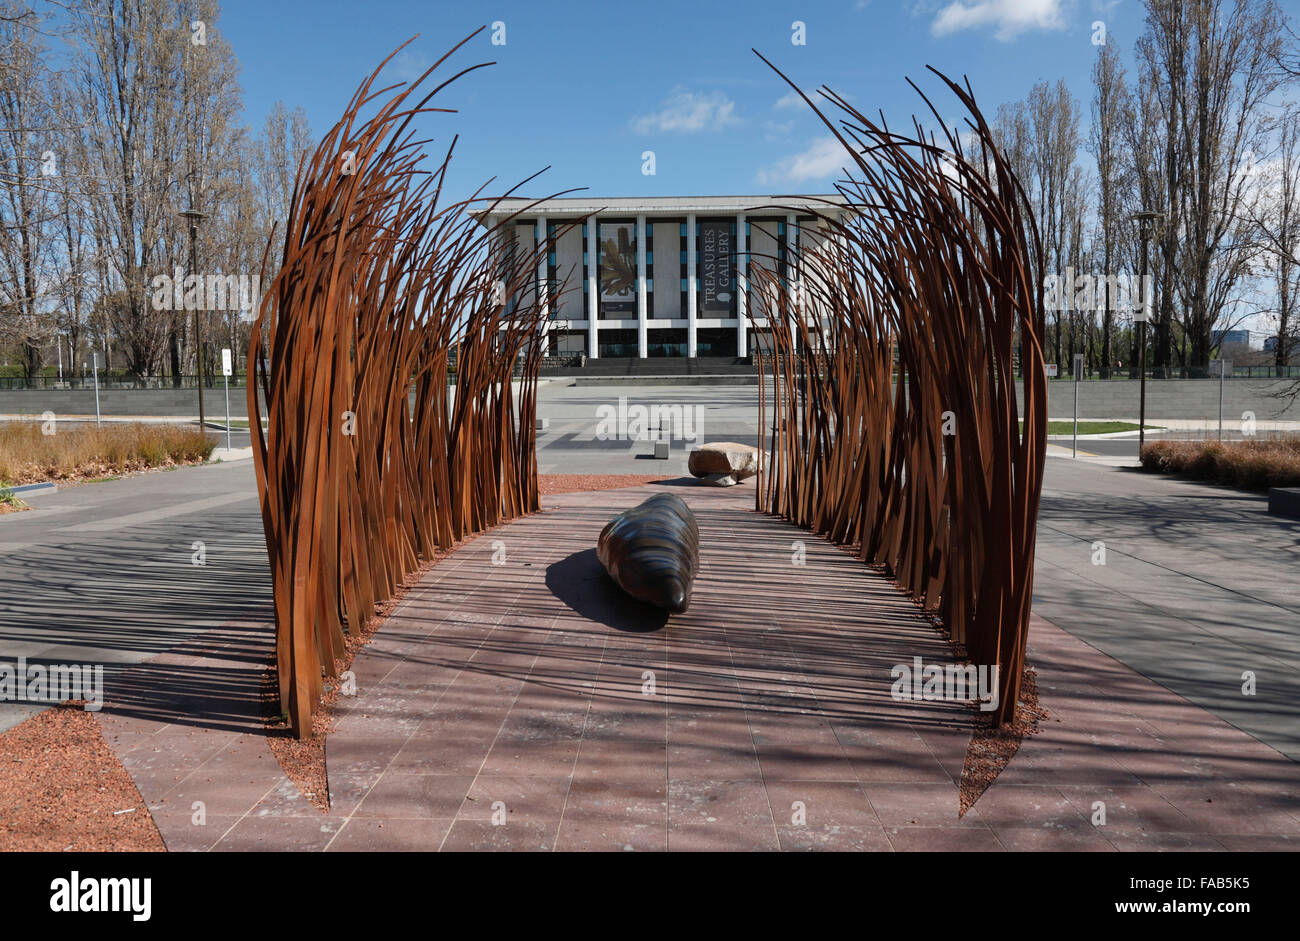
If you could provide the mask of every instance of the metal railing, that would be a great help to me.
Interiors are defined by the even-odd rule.
[[[137,389],[170,390],[198,389],[197,376],[180,376],[180,383],[176,384],[171,376],[138,377],[116,374],[107,376],[102,373],[98,377],[98,389],[103,390]],[[93,390],[96,386],[95,376],[40,376],[30,379],[20,376],[0,376],[0,390]],[[220,389],[224,387],[222,375],[204,375],[204,389]],[[243,388],[245,384],[245,375],[230,376],[230,388]]]
[[[1300,365],[1283,366],[1269,365],[1242,365],[1233,363],[1226,379],[1300,379]],[[1210,367],[1167,366],[1163,367],[1148,367],[1145,372],[1148,380],[1218,379],[1218,373]],[[1081,377],[1082,381],[1135,380],[1141,379],[1141,371],[1136,367],[1102,369],[1097,368],[1086,370]],[[1058,376],[1048,377],[1052,381],[1073,381],[1067,366]],[[1016,378],[1024,378],[1018,370]]]

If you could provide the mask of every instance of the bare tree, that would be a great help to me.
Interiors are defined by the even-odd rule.
[[[55,206],[51,188],[44,179],[56,171],[56,155],[51,145],[55,123],[46,80],[45,41],[39,30],[40,17],[24,5],[8,2],[0,6],[0,48],[4,48],[4,64],[0,71],[0,340],[17,351],[26,379],[35,379],[44,363],[44,348],[56,331],[51,292]]]
[[[230,235],[239,228],[230,211],[239,200],[240,163],[247,132],[239,120],[242,115],[242,92],[237,80],[238,67],[232,48],[216,28],[220,10],[215,0],[192,3],[174,0],[175,15],[187,31],[187,42],[181,44],[182,78],[179,92],[182,129],[178,162],[187,205],[204,211],[208,217],[199,229],[198,271],[207,274],[230,273],[239,248],[230,243]],[[200,310],[204,346],[200,350],[197,337],[191,337],[185,362],[197,373],[198,359],[203,358],[205,377],[215,374],[219,345],[210,342],[224,326],[224,312]],[[188,269],[188,228],[177,224],[169,230],[172,263]],[[181,369],[179,347],[172,345],[173,377],[177,377]],[[175,223],[178,219],[174,212],[169,218]]]
[[[116,295],[116,302],[101,304],[123,346],[127,368],[136,375],[151,375],[158,365],[168,327],[148,305],[148,277],[166,258],[164,243],[170,224],[176,129],[178,122],[175,91],[179,78],[179,44],[189,42],[188,35],[176,27],[166,0],[89,0],[74,11],[79,107],[90,124],[88,166],[95,189],[91,199],[102,290]]]
[[[220,210],[235,183],[245,130],[239,123],[242,105],[233,51],[217,30],[219,8],[215,0],[88,0],[74,12],[79,104],[90,125],[87,172],[99,188],[92,201],[102,289],[107,296],[99,306],[100,313],[111,318],[131,371],[139,376],[155,373],[166,351],[174,381],[203,354],[211,364],[212,350],[199,351],[182,310],[154,310],[150,302],[150,283],[158,276],[189,269],[188,228],[177,214],[182,208],[195,207],[209,214],[209,224],[201,229],[200,270],[222,268],[207,232],[219,228]]]
[[[95,261],[92,234],[92,211],[87,195],[83,190],[87,176],[86,139],[73,101],[65,82],[59,81],[53,84],[51,91],[60,129],[58,139],[58,172],[50,181],[55,193],[56,214],[53,234],[58,260],[53,290],[58,302],[58,330],[67,341],[70,368],[75,364],[75,353],[85,343],[96,344],[91,338],[91,314],[93,303]],[[106,346],[106,334],[95,338]]]
[[[1213,347],[1214,330],[1236,309],[1245,278],[1250,274],[1254,248],[1245,225],[1253,168],[1266,148],[1270,122],[1267,105],[1282,80],[1276,66],[1281,50],[1283,17],[1271,0],[1147,0],[1147,30],[1137,43],[1145,101],[1158,109],[1158,149],[1163,160],[1166,221],[1162,229],[1161,302],[1157,326],[1156,365],[1169,365],[1175,344],[1185,366],[1206,367]],[[1173,333],[1175,297],[1181,309],[1179,335]]]
[[[1272,159],[1260,171],[1261,198],[1251,206],[1249,220],[1264,259],[1263,267],[1268,272],[1276,302],[1273,312],[1276,322],[1274,362],[1278,367],[1290,365],[1293,350],[1299,347],[1297,306],[1300,301],[1300,108],[1293,106],[1287,108],[1278,124],[1277,146]]]
[[[281,232],[289,212],[297,170],[300,162],[310,155],[315,146],[305,112],[299,107],[290,112],[282,101],[276,101],[265,119],[263,133],[258,142],[257,156],[258,190],[266,229],[279,222]]]
[[[1079,145],[1079,106],[1062,80],[1052,84],[1041,80],[1033,86],[1025,99],[1001,106],[994,120],[994,133],[1026,191],[1037,220],[1042,238],[1045,271],[1032,273],[1039,283],[1051,275],[1062,276],[1067,267],[1077,265],[1079,241],[1076,230],[1084,208],[1084,188],[1087,182],[1075,163]],[[1048,341],[1056,362],[1062,362],[1063,339],[1068,331],[1072,336],[1078,325],[1073,318],[1063,320],[1063,310],[1052,312]]]
[[[1098,193],[1095,254],[1105,275],[1118,274],[1121,255],[1120,243],[1126,228],[1123,224],[1124,194],[1131,184],[1122,154],[1121,129],[1131,108],[1125,77],[1125,71],[1116,48],[1108,43],[1100,46],[1092,72],[1094,90],[1088,148],[1097,163]],[[1111,294],[1108,280],[1099,298],[1101,309],[1100,340],[1100,368],[1106,376],[1112,367],[1116,300]]]

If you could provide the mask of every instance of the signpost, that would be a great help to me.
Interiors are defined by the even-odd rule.
[[[229,378],[232,373],[232,351],[228,348],[222,348],[222,368],[225,386],[226,424],[227,450],[231,450],[231,426],[229,396]]]
[[[1083,354],[1074,354],[1073,359],[1074,398],[1073,411],[1073,450],[1072,457],[1077,458],[1078,418],[1079,384],[1083,370],[1084,358]]]
[[[1139,222],[1141,247],[1140,303],[1133,309],[1133,323],[1139,328],[1137,341],[1139,349],[1140,398],[1139,415],[1139,461],[1145,442],[1145,406],[1147,325],[1150,319],[1153,296],[1153,287],[1148,280],[1148,248],[1151,237],[1151,226],[1163,217],[1162,210],[1144,210],[1129,217]]]
[[[97,354],[92,351],[92,371],[94,378],[95,397],[96,407],[96,421],[97,427],[101,425],[100,412],[100,405],[97,366]]]
[[[1227,375],[1231,373],[1232,365],[1230,361],[1220,359],[1211,362],[1212,375],[1216,370],[1220,378],[1219,389],[1218,416],[1218,440],[1223,440],[1224,382]]]

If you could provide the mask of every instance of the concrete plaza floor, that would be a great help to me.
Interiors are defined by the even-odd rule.
[[[270,581],[252,460],[146,474],[25,496],[32,510],[0,516],[0,658],[12,662],[22,655],[30,662],[102,665],[109,679],[121,668],[148,660],[258,609],[270,611]],[[0,703],[0,732],[46,707],[33,703],[5,702]]]
[[[1300,629],[1300,522],[1268,513],[1266,496],[1087,462],[1049,459],[1039,519],[1033,610],[1079,638],[1291,757],[1300,761]],[[1242,687],[1253,677],[1254,689],[1247,694]]]

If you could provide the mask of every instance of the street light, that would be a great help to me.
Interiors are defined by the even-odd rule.
[[[205,428],[205,417],[203,399],[203,352],[199,306],[196,302],[194,309],[194,324],[200,432]],[[206,217],[205,213],[192,208],[188,208],[178,213],[190,222],[190,274],[197,276],[197,263],[196,248],[198,225],[200,221]]]
[[[1144,446],[1145,432],[1146,337],[1146,329],[1150,314],[1149,306],[1153,298],[1154,290],[1148,295],[1146,288],[1148,272],[1148,247],[1150,239],[1150,224],[1163,217],[1163,212],[1159,210],[1148,210],[1135,213],[1129,218],[1139,221],[1140,231],[1140,238],[1142,245],[1140,287],[1142,302],[1139,307],[1140,315],[1135,311],[1134,320],[1140,325],[1139,354],[1140,389],[1139,438],[1139,460]]]

